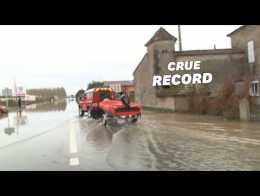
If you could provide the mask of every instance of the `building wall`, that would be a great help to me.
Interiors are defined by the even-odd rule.
[[[163,97],[161,98],[155,97],[156,101],[156,105],[152,106],[155,107],[167,109],[171,109],[170,110],[176,111],[176,106],[175,99],[172,97]]]
[[[245,52],[247,60],[248,60],[248,42],[253,40],[254,41],[255,63],[255,69],[253,74],[255,77],[255,79],[260,81],[260,25],[247,25],[247,26],[239,31],[236,32],[230,35],[232,47],[237,48],[243,49]],[[255,97],[256,101],[255,104],[259,106],[260,106],[260,97]],[[258,86],[259,92],[260,90],[260,86]]]
[[[189,110],[189,102],[188,97],[173,97],[175,98],[171,98],[175,100],[175,111],[178,112],[188,112]]]
[[[150,64],[148,59],[148,55],[145,55],[142,61],[139,65],[137,69],[134,74],[134,78],[135,94],[135,100],[140,103],[146,106],[151,106],[156,105],[155,98],[155,93],[154,89],[151,84],[152,84],[153,67]]]
[[[121,86],[121,84],[119,83],[115,83],[113,84],[109,84],[108,86],[113,89],[113,91],[117,92],[117,93],[122,91]]]
[[[168,54],[161,54],[160,57],[159,68],[160,66],[160,75],[171,74],[178,74],[182,75],[186,73],[191,73],[189,74],[198,73],[203,73],[208,72],[213,74],[213,81],[209,84],[201,84],[198,86],[208,88],[212,96],[214,96],[218,93],[218,89],[222,87],[223,83],[226,79],[237,79],[248,71],[245,64],[245,58],[243,53],[240,54],[222,54],[192,55],[193,56],[187,55],[180,55],[176,56]],[[200,70],[182,71],[178,71],[170,72],[167,67],[168,63],[171,61],[179,62],[177,61],[191,61],[191,60],[195,61],[196,59],[201,61],[200,67],[202,68]],[[183,92],[185,95],[185,91],[190,92],[189,89],[192,85],[188,86],[181,85],[177,86],[172,86],[168,89],[162,88],[160,90],[161,94],[168,91],[173,90],[173,95]]]
[[[256,70],[256,76],[260,78],[260,25],[247,25],[245,28],[239,31],[234,33],[235,34],[230,35],[232,48],[237,48],[242,49],[244,50],[246,55],[248,54],[248,42],[252,40],[254,41],[255,51],[255,56],[256,64],[255,62],[256,67],[255,72]]]
[[[128,91],[132,91],[134,90],[133,81],[105,81],[104,84],[105,87],[109,87],[113,89],[113,91],[117,92],[117,93],[121,92],[125,90]]]
[[[128,94],[132,92],[134,92],[134,86],[132,85],[122,85],[122,87],[121,85],[122,91],[126,92]]]
[[[188,111],[189,109],[188,99],[183,96],[181,97],[176,96],[176,92],[180,92],[181,90],[186,89],[184,86],[172,86],[169,88],[156,87],[152,87],[152,79],[155,74],[155,65],[159,67],[159,70],[157,74],[161,75],[168,74],[176,74],[178,73],[182,75],[186,73],[191,73],[194,71],[182,71],[170,72],[167,67],[168,63],[171,61],[201,60],[201,70],[195,70],[200,73],[209,72],[213,74],[213,82],[208,86],[213,96],[217,94],[219,88],[221,88],[225,79],[232,78],[238,78],[244,74],[247,69],[245,63],[245,57],[243,53],[230,54],[206,55],[194,55],[190,56],[186,55],[178,55],[170,50],[167,52],[158,52],[158,63],[151,57],[155,57],[148,54],[143,60],[136,71],[134,75],[134,79],[136,96],[136,100],[146,106],[170,109],[183,112]],[[174,87],[175,88],[172,94],[170,93]]]

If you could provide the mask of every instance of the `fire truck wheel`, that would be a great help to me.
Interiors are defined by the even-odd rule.
[[[135,123],[138,121],[138,118],[133,118],[135,119],[131,119],[133,120],[130,122]]]
[[[79,108],[79,116],[82,117],[84,116],[84,112],[80,106]]]
[[[95,112],[93,108],[91,108],[90,110],[89,108],[89,113],[91,118],[95,119]]]

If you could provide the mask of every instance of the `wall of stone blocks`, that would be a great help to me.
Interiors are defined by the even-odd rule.
[[[231,38],[231,42],[232,48],[237,48],[242,49],[245,51],[246,57],[247,59],[248,49],[248,42],[252,40],[254,41],[255,50],[256,64],[255,62],[256,74],[259,78],[260,76],[260,25],[248,25],[243,29],[235,33],[230,36]]]

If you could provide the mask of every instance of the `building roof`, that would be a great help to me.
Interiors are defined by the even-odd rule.
[[[177,51],[174,53],[178,56],[195,55],[212,55],[210,54],[214,55],[231,54],[240,53],[244,53],[244,50],[240,49],[208,49],[206,50],[193,50],[181,51]]]
[[[133,85],[133,81],[131,80],[124,80],[120,81],[104,81],[104,85],[116,84],[127,85]]]
[[[155,33],[152,37],[145,45],[146,46],[147,46],[154,42],[159,41],[172,40],[176,41],[178,39],[172,35],[163,28],[161,28],[163,27],[159,28],[159,30],[155,32]]]
[[[249,25],[243,25],[241,26],[230,33],[226,35],[229,36],[233,35],[233,34],[238,32],[242,30],[246,27]]]
[[[146,53],[143,57],[142,59],[135,69],[133,73],[134,75],[135,73],[144,60],[146,57],[147,59],[148,53]]]

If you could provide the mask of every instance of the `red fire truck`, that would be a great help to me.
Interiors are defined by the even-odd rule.
[[[83,117],[86,112],[89,118],[90,117],[94,119],[103,119],[103,124],[113,123],[136,122],[141,115],[141,111],[142,109],[140,105],[135,103],[130,103],[129,100],[125,99],[125,95],[124,97],[122,93],[120,97],[114,92],[113,92],[111,88],[94,88],[89,90],[85,91],[83,98],[79,102],[79,116]]]

